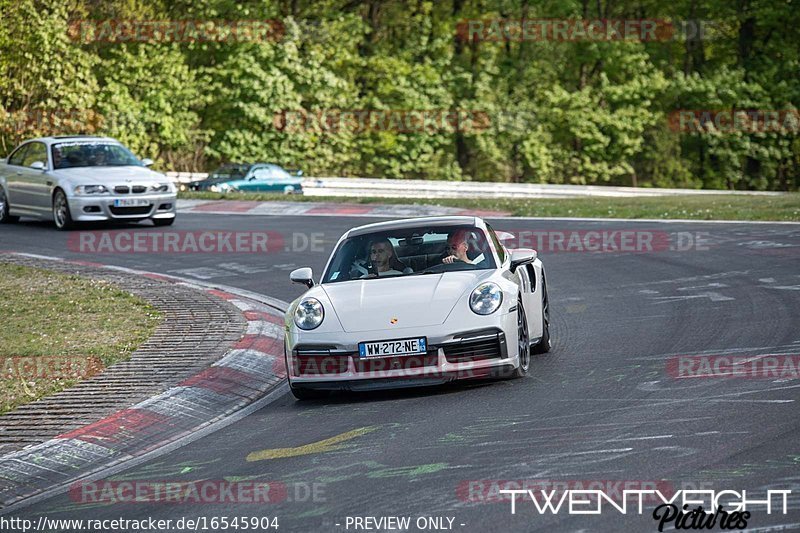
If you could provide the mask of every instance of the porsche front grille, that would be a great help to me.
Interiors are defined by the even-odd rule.
[[[294,359],[295,369],[295,374],[300,375],[325,375],[346,373],[348,369],[349,355],[326,355],[322,356],[310,355],[296,355]]]
[[[435,367],[438,363],[438,355],[434,352],[430,352],[426,355],[420,356],[403,356],[362,359],[356,358],[355,364],[357,372],[369,372],[399,370],[404,370],[427,367]]]
[[[500,332],[485,334],[471,338],[466,338],[456,339],[442,346],[447,362],[452,363],[459,363],[501,358],[506,357],[505,342],[505,336]]]

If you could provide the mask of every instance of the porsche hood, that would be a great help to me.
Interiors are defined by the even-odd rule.
[[[357,280],[321,285],[346,332],[359,332],[373,330],[384,330],[391,327],[401,329],[442,324],[465,293],[474,289],[482,279],[489,277],[493,270],[480,270],[398,277],[382,279]]]

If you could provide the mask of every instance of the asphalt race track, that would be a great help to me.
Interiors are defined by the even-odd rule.
[[[455,531],[657,531],[657,523],[648,512],[622,514],[606,506],[601,515],[539,514],[529,500],[518,500],[514,516],[508,500],[495,493],[500,482],[528,480],[610,490],[627,481],[630,488],[741,490],[762,498],[767,489],[793,490],[787,514],[755,507],[747,525],[753,532],[771,526],[800,529],[800,381],[791,377],[680,377],[674,373],[678,356],[800,355],[800,225],[502,220],[490,221],[498,230],[570,232],[634,230],[667,238],[680,249],[613,251],[566,250],[551,242],[539,252],[547,268],[555,349],[533,360],[530,375],[524,379],[385,393],[335,395],[322,402],[297,402],[288,392],[270,405],[216,433],[110,478],[114,482],[268,481],[281,488],[270,503],[87,502],[78,494],[56,496],[14,514],[28,518],[117,518],[278,517],[279,531],[357,531],[347,517],[412,517],[447,517]],[[348,228],[375,220],[365,218],[225,216],[181,214],[174,227],[127,226],[121,231],[270,231],[282,236],[282,247],[270,253],[83,253],[75,244],[77,234],[61,234],[45,223],[24,223],[0,228],[0,249],[100,262],[220,283],[290,300],[302,294],[301,287],[288,283],[289,270],[310,265],[318,276],[337,238]]]

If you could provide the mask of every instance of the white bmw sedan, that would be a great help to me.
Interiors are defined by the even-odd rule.
[[[431,217],[372,224],[351,229],[340,239],[325,268],[319,283],[314,282],[311,268],[299,268],[290,274],[291,281],[306,285],[309,289],[289,306],[286,319],[285,354],[290,387],[297,399],[315,398],[332,390],[365,390],[438,384],[457,379],[484,377],[523,377],[529,370],[531,353],[547,352],[550,348],[548,299],[544,266],[533,249],[508,250],[501,242],[508,234],[498,234],[479,217]]]
[[[22,143],[4,160],[0,160],[0,223],[14,222],[23,217],[54,221],[57,229],[66,231],[79,222],[116,220],[127,221],[152,220],[156,226],[172,225],[176,216],[176,189],[167,177],[147,168],[153,161],[146,159],[141,161],[119,142],[110,138],[83,136],[59,136],[35,139]]]

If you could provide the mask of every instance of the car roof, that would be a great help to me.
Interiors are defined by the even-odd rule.
[[[428,228],[432,226],[467,225],[482,227],[484,226],[482,219],[472,216],[440,216],[436,217],[420,217],[384,222],[370,224],[357,227],[348,231],[345,237],[351,237],[380,231],[400,229],[411,229],[417,227],[421,227]]]
[[[63,142],[96,141],[106,143],[113,143],[120,144],[118,140],[108,137],[82,135],[66,135],[62,136],[54,136],[31,139],[19,144],[24,144],[28,142],[40,142],[51,145]]]

